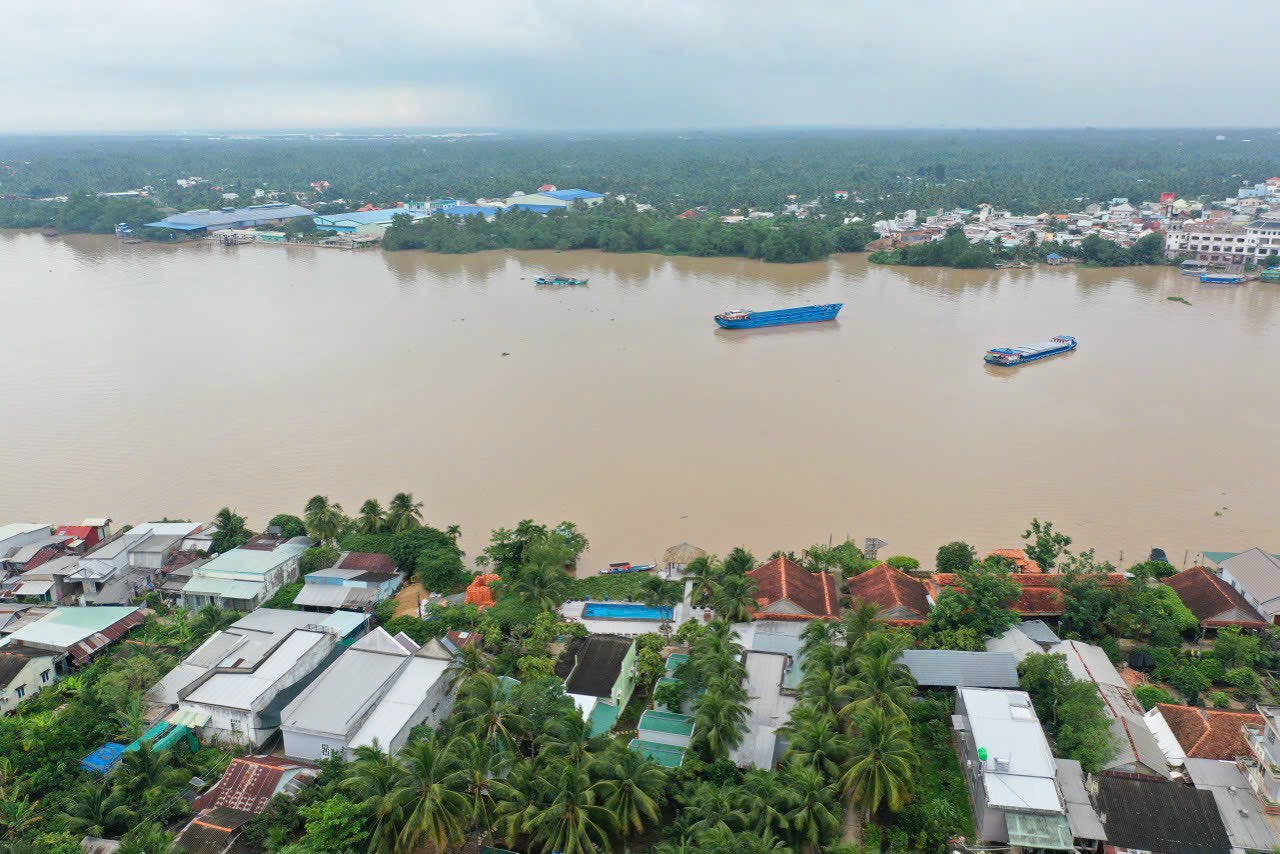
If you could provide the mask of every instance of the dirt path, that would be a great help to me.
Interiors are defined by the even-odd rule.
[[[394,616],[418,616],[419,600],[423,598],[424,590],[419,582],[415,579],[397,592],[395,597],[397,605]]]

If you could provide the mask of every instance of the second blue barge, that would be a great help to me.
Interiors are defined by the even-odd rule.
[[[757,328],[834,320],[843,306],[842,302],[837,304],[816,305],[769,311],[754,311],[741,309],[731,310],[715,315],[715,321],[721,328],[732,329]]]
[[[1074,350],[1078,347],[1077,339],[1071,336],[1061,335],[1044,342],[1005,348],[994,348],[988,351],[984,357],[986,363],[998,366],[1013,366]]]

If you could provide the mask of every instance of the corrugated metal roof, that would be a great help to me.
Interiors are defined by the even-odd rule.
[[[1054,782],[1057,768],[1046,737],[1037,718],[1029,697],[1025,692],[963,687],[958,689],[964,708],[964,715],[976,747],[986,749],[988,757],[981,765],[988,805],[1003,809],[1026,809],[1042,812],[1063,812],[1063,806]]]
[[[911,673],[919,685],[933,687],[953,687],[964,686],[988,688],[1018,688],[1017,658],[1010,652],[987,652],[944,650],[905,650],[898,659]]]
[[[389,223],[397,216],[410,216],[416,218],[420,218],[424,215],[420,213],[415,214],[404,208],[393,208],[370,211],[353,211],[335,214],[317,215],[315,219],[317,226],[332,225],[361,225]]]
[[[548,191],[539,194],[564,201],[568,201],[603,198],[603,194],[578,188]]]
[[[46,646],[67,649],[100,633],[106,633],[135,614],[139,623],[143,618],[137,607],[58,607],[42,618],[15,631],[9,637],[10,642],[20,642],[38,646]]]
[[[302,730],[310,732],[330,734],[344,738],[356,730],[370,708],[387,691],[391,680],[406,663],[410,655],[397,645],[397,652],[374,652],[353,647],[347,650],[281,712],[281,727],[286,730]]]
[[[183,588],[183,595],[194,594],[216,596],[228,599],[247,600],[252,600],[265,590],[265,582],[259,581],[249,581],[226,578],[208,577],[198,574],[194,574]]]
[[[1042,620],[1031,620],[1021,622],[1014,627],[1033,641],[1043,644],[1056,644],[1061,640],[1047,623]]]
[[[1057,782],[1066,805],[1068,819],[1073,835],[1077,838],[1091,840],[1105,841],[1106,835],[1105,830],[1087,791],[1083,769],[1079,762],[1071,759],[1057,758],[1055,762],[1057,767]]]
[[[251,709],[266,692],[280,687],[279,683],[292,668],[318,645],[334,643],[331,636],[322,632],[297,631],[288,636],[252,673],[216,673],[192,692],[182,703],[206,704],[239,709]]]
[[[240,578],[244,580],[258,580],[289,561],[298,557],[306,550],[306,546],[283,543],[270,550],[238,548],[224,553],[211,560],[199,569],[197,576],[226,576]]]
[[[1241,770],[1235,763],[1210,759],[1188,758],[1184,767],[1195,788],[1212,792],[1221,818],[1234,849],[1270,851],[1280,845],[1280,837],[1266,816],[1263,807]]]
[[[228,210],[196,210],[171,215],[156,223],[146,223],[148,227],[170,228],[180,230],[188,230],[211,227],[215,227],[277,219],[315,216],[314,212],[298,205],[282,203],[278,203]]]
[[[441,212],[450,216],[473,216],[478,215],[491,216],[497,213],[499,208],[492,206],[466,205],[455,205],[444,208]]]

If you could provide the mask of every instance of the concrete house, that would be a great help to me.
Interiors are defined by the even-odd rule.
[[[0,715],[14,711],[23,699],[33,696],[56,681],[56,661],[61,658],[60,654],[28,647],[16,646],[12,648],[0,648]]]
[[[1220,561],[1222,580],[1241,593],[1246,601],[1270,623],[1280,623],[1280,568],[1280,559],[1256,547]]]
[[[927,619],[928,613],[933,604],[926,584],[883,562],[878,566],[854,577],[846,583],[851,602],[867,602],[879,608],[881,619],[895,626],[922,625]]]
[[[1025,692],[961,687],[958,691],[953,725],[961,741],[962,763],[975,816],[977,834],[981,841],[1038,849],[1073,850],[1074,834],[1067,813],[1067,805],[1056,782],[1059,769],[1029,697]]]
[[[642,713],[637,729],[637,735],[628,745],[630,750],[641,753],[664,768],[675,768],[680,766],[695,731],[695,725],[692,717],[684,714],[650,709]]]
[[[304,585],[292,604],[311,610],[342,610],[367,611],[375,604],[395,594],[401,583],[401,577],[390,557],[380,554],[347,552],[341,555],[334,567],[313,572],[304,577]]]
[[[246,545],[221,554],[194,570],[191,579],[182,590],[181,600],[184,607],[196,609],[212,604],[222,608],[243,611],[252,611],[273,595],[280,587],[293,581],[298,577],[300,556],[306,549],[306,545],[282,542],[269,549]]]
[[[259,747],[279,729],[281,710],[337,652],[337,642],[362,628],[364,617],[347,612],[325,615],[274,609],[258,609],[210,638],[148,691],[147,698],[155,710],[151,716],[185,724],[206,737],[214,737],[253,748]]]
[[[285,754],[303,760],[323,760],[335,755],[350,757],[357,746],[377,744],[384,750],[394,753],[404,746],[413,726],[438,723],[451,712],[453,699],[446,676],[453,657],[434,639],[419,649],[407,636],[394,637],[378,627],[355,643],[302,691],[280,714]]]
[[[11,523],[4,525],[0,525],[0,560],[5,559],[20,548],[47,537],[51,534],[52,526],[46,523]]]
[[[1219,628],[1227,626],[1258,629],[1267,627],[1268,622],[1238,589],[1206,567],[1196,566],[1165,579],[1164,583],[1172,588],[1205,628]]]
[[[571,640],[557,662],[555,674],[564,681],[566,694],[571,698],[585,719],[591,721],[593,735],[609,731],[630,699],[635,687],[635,669],[636,647],[633,639],[616,635],[597,634]]]
[[[836,579],[829,573],[811,573],[795,562],[784,556],[770,561],[748,573],[758,584],[757,609],[752,617],[757,620],[790,620],[837,619],[841,613]]]
[[[785,742],[777,736],[777,730],[787,723],[797,700],[792,692],[783,690],[792,658],[786,653],[751,649],[744,653],[743,661],[746,672],[746,682],[748,714],[743,741],[730,753],[729,758],[742,768],[772,768],[780,759],[785,749]]]

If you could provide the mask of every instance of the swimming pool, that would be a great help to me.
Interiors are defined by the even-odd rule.
[[[661,621],[672,619],[673,609],[669,607],[657,607],[634,603],[587,602],[584,606],[582,614],[583,618],[604,619]]]

